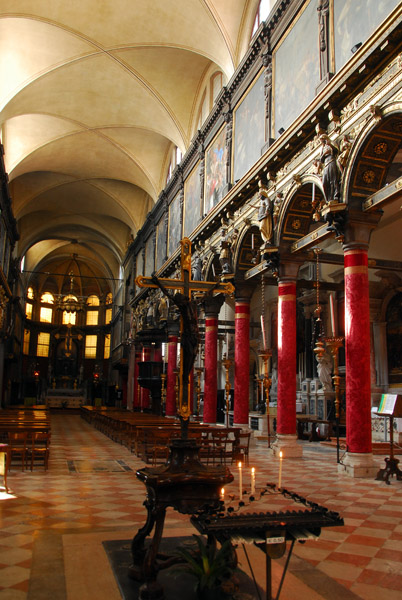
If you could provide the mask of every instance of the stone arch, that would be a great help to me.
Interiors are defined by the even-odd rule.
[[[277,245],[290,245],[311,231],[319,226],[319,222],[314,221],[313,216],[316,210],[313,202],[317,202],[317,206],[324,202],[324,197],[321,179],[318,175],[312,174],[307,174],[302,176],[299,183],[293,185],[284,199],[277,226],[276,237]]]
[[[351,206],[360,208],[362,200],[370,196],[383,187],[387,182],[387,175],[396,155],[400,148],[402,140],[402,102],[394,102],[381,109],[377,107],[370,107],[373,115],[354,141],[348,165],[344,173],[343,194],[345,201]]]
[[[233,252],[233,266],[236,277],[236,280],[243,280],[245,272],[254,266],[253,259],[254,256],[262,242],[262,241],[259,231],[258,222],[253,220],[253,221],[246,224],[239,230],[237,242]],[[254,253],[252,247],[253,245],[253,234],[254,236]]]

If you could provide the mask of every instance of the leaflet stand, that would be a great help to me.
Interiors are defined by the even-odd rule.
[[[389,478],[393,475],[396,475],[397,480],[402,480],[402,471],[398,468],[399,460],[394,457],[393,438],[393,419],[396,418],[402,417],[402,396],[394,394],[383,394],[381,400],[377,415],[390,418],[390,457],[385,459],[386,467],[378,471],[376,478],[376,480],[384,480],[389,486],[390,484]]]

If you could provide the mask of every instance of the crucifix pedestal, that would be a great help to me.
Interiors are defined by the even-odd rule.
[[[181,242],[181,279],[137,277],[136,285],[140,287],[160,288],[164,294],[168,295],[167,290],[180,290],[180,303],[171,298],[181,312],[181,354],[179,378],[179,405],[178,410],[181,421],[181,439],[173,440],[170,446],[170,454],[167,466],[139,469],[135,475],[145,484],[147,495],[144,503],[147,509],[147,519],[145,525],[139,529],[132,542],[133,564],[128,572],[131,577],[144,582],[140,589],[140,600],[162,600],[163,590],[157,579],[158,570],[173,563],[158,561],[158,550],[162,538],[165,516],[167,507],[171,507],[183,514],[191,515],[209,506],[218,507],[220,500],[220,491],[222,487],[233,480],[233,476],[226,466],[211,467],[201,464],[199,458],[199,446],[187,436],[190,415],[189,388],[189,372],[192,368],[197,351],[193,336],[198,335],[198,329],[193,321],[194,311],[191,295],[193,291],[211,293],[234,293],[234,286],[230,283],[195,281],[191,279],[191,241],[185,237]],[[154,534],[150,545],[145,549],[144,541],[154,528]],[[185,351],[193,351],[191,366]]]

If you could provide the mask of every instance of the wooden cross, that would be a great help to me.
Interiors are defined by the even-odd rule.
[[[181,249],[181,275],[180,279],[158,278],[159,286],[152,277],[137,276],[135,282],[138,287],[152,288],[168,289],[180,291],[191,303],[191,296],[192,292],[214,292],[228,294],[233,294],[235,289],[232,283],[228,282],[202,281],[192,279],[191,266],[191,242],[189,238],[184,238],[180,241]],[[180,353],[180,370],[179,379],[180,383],[179,402],[179,414],[183,421],[187,421],[191,413],[189,399],[189,381],[183,381],[183,345],[181,342]],[[181,317],[180,324],[180,328],[181,338],[183,338],[183,317]]]

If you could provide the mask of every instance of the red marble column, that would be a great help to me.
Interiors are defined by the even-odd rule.
[[[249,407],[249,356],[250,352],[249,337],[250,305],[249,300],[241,299],[236,300],[235,311],[235,362],[234,367],[235,371],[234,384],[234,425],[248,425]]]
[[[203,423],[216,423],[217,411],[217,351],[218,329],[218,316],[206,316],[205,321],[205,360],[204,365],[205,369],[204,380],[204,400]]]
[[[278,354],[278,387],[277,410],[277,430],[278,434],[296,434],[296,281],[284,280],[279,280],[278,289],[278,338],[277,342]]]
[[[176,394],[175,389],[176,377],[174,371],[177,366],[177,349],[178,337],[175,335],[169,335],[168,341],[167,360],[167,372],[166,403],[165,412],[166,416],[175,416],[177,411],[176,408]]]
[[[372,453],[371,416],[370,357],[370,323],[369,300],[368,263],[367,249],[363,248],[345,250],[344,259],[345,273],[345,344],[346,366],[346,424],[348,453]]]

